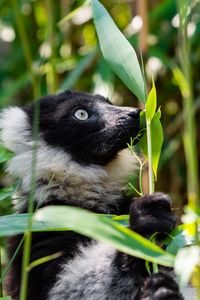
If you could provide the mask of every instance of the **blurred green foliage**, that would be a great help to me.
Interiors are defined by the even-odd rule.
[[[102,94],[109,97],[115,104],[138,106],[137,100],[107,66],[100,53],[92,19],[91,8],[87,1],[73,0],[15,0],[10,1],[0,0],[0,108],[9,105],[24,105],[41,95],[57,92],[66,89],[73,89]],[[147,49],[143,55],[144,63],[147,79],[150,83],[152,72],[155,78],[158,97],[158,106],[161,106],[163,127],[165,137],[159,169],[158,180],[156,189],[172,194],[179,207],[186,202],[186,168],[182,138],[183,131],[181,94],[173,72],[174,67],[179,65],[178,41],[177,34],[178,20],[176,4],[176,0],[148,0],[148,33],[146,41]],[[118,26],[138,52],[140,58],[140,39],[141,19],[138,12],[139,0],[112,0],[108,1],[102,0],[102,4],[106,7]],[[199,70],[200,62],[200,49],[199,45],[200,33],[200,4],[198,0],[192,0],[191,5],[190,20],[188,28],[188,32],[191,45],[191,60],[194,81],[193,85],[194,89],[195,107],[199,120],[200,96],[200,74]],[[200,135],[198,135],[198,149],[200,149]],[[200,122],[196,131],[200,130]]]

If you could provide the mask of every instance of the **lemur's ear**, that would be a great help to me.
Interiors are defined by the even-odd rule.
[[[24,152],[30,150],[32,145],[31,136],[31,132],[27,114],[26,114],[24,110],[18,107],[11,107],[3,110],[0,114],[0,139],[4,146],[12,151],[17,154],[23,153]]]

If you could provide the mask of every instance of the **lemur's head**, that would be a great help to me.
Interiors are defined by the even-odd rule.
[[[139,129],[139,114],[140,110],[135,108],[126,108],[114,106],[106,99],[99,95],[93,96],[88,94],[75,92],[65,92],[56,96],[50,96],[42,98],[40,102],[40,136],[45,142],[48,145],[62,149],[67,153],[77,162],[83,164],[92,164],[103,165],[113,159],[116,153],[127,147],[131,137],[135,137],[138,133]],[[33,127],[34,105],[25,108],[31,128]]]
[[[91,199],[104,199],[109,198],[109,202],[114,202],[117,194],[119,198],[119,191],[122,187],[122,183],[134,169],[134,163],[132,164],[129,157],[127,162],[127,156],[120,150],[126,149],[131,137],[135,138],[139,131],[139,109],[133,108],[113,106],[107,99],[99,95],[94,96],[84,93],[72,92],[68,91],[57,95],[44,97],[38,102],[39,106],[39,128],[36,167],[36,178],[38,185],[36,198],[41,198],[41,186],[53,179],[52,189],[48,192],[50,196],[53,192],[61,198],[74,200],[86,198]],[[30,189],[32,161],[33,157],[32,152],[34,142],[33,133],[33,127],[36,101],[34,103],[24,108],[14,107],[8,108],[2,111],[0,118],[1,140],[6,147],[14,152],[16,156],[8,163],[8,172],[21,178],[23,183],[22,187],[23,193],[28,193]],[[81,186],[81,193],[79,193],[77,187]],[[113,196],[106,197],[108,194]]]

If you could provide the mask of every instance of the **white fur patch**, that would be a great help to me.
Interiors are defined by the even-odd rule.
[[[53,288],[51,289],[48,300],[75,300],[79,299],[86,300],[112,300],[121,299],[125,300],[134,299],[137,289],[135,285],[134,278],[127,276],[122,276],[117,268],[112,264],[116,254],[116,250],[110,246],[97,242],[87,247],[80,247],[78,253],[75,258],[65,264],[62,271],[61,271]]]
[[[3,110],[0,115],[0,119],[1,141],[5,146],[7,148],[17,154],[23,153],[28,150],[32,149],[32,142],[30,138],[30,130],[26,113],[21,109],[18,107],[12,107]]]
[[[121,196],[122,190],[128,177],[134,168],[135,164],[129,160],[125,163],[124,158],[125,152],[120,154],[115,160],[105,167],[95,165],[83,166],[73,161],[70,156],[63,151],[46,145],[44,142],[40,142],[37,152],[36,167],[36,180],[45,180],[46,184],[37,187],[35,198],[37,202],[41,204],[47,199],[49,195],[58,197],[61,199],[66,199],[79,202],[87,202],[89,208],[97,204],[100,199],[104,199],[104,203],[99,202],[99,206],[106,210],[106,206],[110,203],[117,204]],[[12,175],[22,179],[22,189],[24,193],[29,193],[31,185],[32,149],[23,153],[16,155],[8,164],[7,170]],[[24,207],[24,201],[18,203],[17,208]]]

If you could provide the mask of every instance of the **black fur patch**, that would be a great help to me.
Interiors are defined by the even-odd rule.
[[[105,164],[109,161],[114,158],[117,152],[127,147],[131,137],[135,137],[139,130],[139,109],[118,107],[113,105],[106,99],[98,94],[94,96],[84,93],[80,93],[67,91],[56,96],[49,96],[45,97],[40,100],[40,133],[44,139],[49,145],[60,148],[70,154],[75,161],[82,164],[96,164],[100,165]],[[89,118],[85,121],[81,121],[76,118],[74,114],[79,109],[84,109],[88,114]],[[33,124],[34,104],[25,109],[29,117],[31,125]]]

